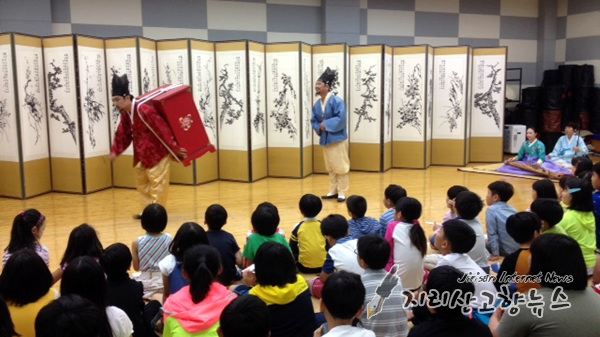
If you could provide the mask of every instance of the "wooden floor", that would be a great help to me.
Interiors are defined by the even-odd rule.
[[[51,255],[51,271],[57,267],[65,248],[69,234],[72,228],[82,223],[87,223],[95,227],[104,246],[117,242],[123,242],[129,246],[134,239],[144,233],[139,221],[131,219],[133,214],[140,211],[140,202],[136,190],[115,188],[87,195],[52,193],[26,200],[0,198],[0,246],[3,250],[8,243],[13,219],[18,212],[28,208],[36,208],[46,215],[48,222],[41,243],[49,248]],[[292,228],[302,217],[298,209],[298,201],[303,194],[312,193],[320,196],[327,192],[328,176],[315,174],[303,179],[268,178],[254,183],[241,183],[220,181],[198,186],[171,185],[167,207],[169,222],[166,231],[174,235],[181,223],[192,221],[202,224],[206,207],[214,203],[222,204],[229,213],[228,222],[224,229],[232,233],[242,247],[247,230],[251,228],[250,217],[257,203],[269,200],[278,207],[281,220],[280,226],[286,233],[287,239]],[[532,180],[462,172],[453,167],[432,167],[426,170],[413,170],[393,169],[383,173],[350,172],[350,193],[364,196],[368,202],[367,215],[378,218],[385,210],[382,202],[384,189],[390,184],[398,184],[406,188],[409,196],[419,199],[423,205],[422,225],[428,235],[431,231],[431,226],[425,225],[425,221],[440,221],[447,210],[445,203],[446,189],[452,185],[463,185],[485,198],[488,183],[502,178],[515,186],[515,194],[509,203],[519,211],[527,209],[531,201],[531,190]],[[333,212],[347,216],[346,205],[332,201],[324,201],[320,219]],[[485,222],[485,207],[480,219]]]

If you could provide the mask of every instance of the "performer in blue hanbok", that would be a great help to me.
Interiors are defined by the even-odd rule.
[[[577,125],[573,122],[569,122],[565,127],[565,135],[560,137],[555,146],[553,151],[547,156],[558,165],[565,168],[571,168],[571,158],[578,156],[586,156],[588,153],[588,149],[582,137],[578,134],[576,134],[577,130]]]
[[[346,194],[349,188],[349,179],[348,175],[350,164],[348,155],[347,118],[345,103],[341,98],[331,92],[332,85],[337,82],[337,72],[327,68],[315,83],[316,95],[321,98],[317,101],[313,108],[311,123],[314,130],[320,137],[319,143],[323,148],[325,167],[329,174],[330,181],[328,194],[322,197],[324,199],[337,199],[338,202],[345,202],[346,198]]]

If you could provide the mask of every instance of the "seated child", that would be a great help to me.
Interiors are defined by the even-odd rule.
[[[586,265],[588,268],[588,275],[592,275],[596,260],[594,252],[596,248],[596,227],[594,214],[593,195],[592,187],[590,181],[583,180],[576,177],[571,177],[566,181],[565,188],[562,193],[562,200],[564,204],[568,205],[562,219],[557,226],[560,226],[567,234],[578,242],[580,246],[585,259]]]
[[[467,318],[464,314],[469,312],[470,308],[462,305],[456,301],[451,302],[447,301],[439,301],[439,304],[434,307],[427,306],[431,313],[430,318],[414,326],[410,331],[409,337],[437,337],[458,336],[491,337],[492,335],[489,328],[479,320]],[[425,286],[427,292],[437,291],[437,294],[450,294],[459,293],[465,300],[463,303],[468,303],[468,299],[475,290],[473,283],[461,281],[466,276],[463,272],[452,266],[441,266],[432,270],[429,275],[427,284]]]
[[[248,271],[244,271],[243,284],[253,287],[248,291],[250,295],[256,296],[266,303],[272,318],[271,327],[271,337],[306,336],[310,336],[318,326],[307,282],[303,276],[298,274],[292,255],[287,248],[277,242],[266,242],[257,250],[254,273]]]
[[[450,187],[447,191],[446,204],[449,209],[445,214],[442,220],[442,223],[449,220],[456,218],[457,216],[454,204],[455,199],[457,194],[463,191],[469,191],[465,186],[455,185]],[[435,223],[433,228],[434,232],[429,238],[430,246],[434,249],[435,236],[441,227],[441,223]]]
[[[312,281],[310,287],[312,295],[318,298],[321,298],[321,290],[324,283],[335,271],[344,270],[355,273],[360,275],[364,273],[364,269],[361,268],[356,257],[356,250],[357,240],[348,235],[348,222],[342,215],[336,214],[331,214],[322,220],[321,227],[321,231],[331,248],[328,251],[320,276]]]
[[[49,248],[39,243],[46,227],[47,221],[46,217],[37,210],[35,209],[28,209],[21,212],[15,216],[11,230],[9,243],[4,252],[2,260],[2,267],[4,267],[11,255],[22,249],[30,249],[35,251],[44,261],[47,266],[49,266]]]
[[[89,256],[98,261],[102,253],[103,249],[102,245],[97,235],[97,233],[93,227],[85,223],[72,229],[68,240],[66,249],[58,268],[53,273],[53,282],[55,283],[62,278],[62,275],[69,263],[77,257],[82,256]]]
[[[571,161],[573,167],[572,171],[574,176],[581,178],[586,175],[587,172],[592,172],[593,170],[593,164],[592,160],[587,157],[583,156],[579,157],[574,157]]]
[[[291,249],[284,236],[280,234],[276,233],[280,220],[277,207],[271,203],[267,202],[263,202],[257,206],[251,217],[251,221],[254,232],[249,238],[243,251],[243,257],[246,259],[245,266],[250,266],[253,262],[257,251],[264,242],[277,242],[283,245],[291,251]]]
[[[540,180],[536,180],[532,185],[532,200],[535,200],[539,198],[548,198],[557,199],[558,197],[554,182],[549,179],[542,179]]]
[[[220,325],[218,329],[219,336],[224,337],[238,337],[242,336],[261,337],[270,337],[271,318],[270,313],[266,305],[263,301],[252,295],[247,296],[240,296],[229,303],[222,312],[220,318]]]
[[[107,305],[114,306],[124,311],[132,322],[134,332],[133,337],[154,337],[155,335],[150,326],[150,321],[144,320],[144,311],[148,317],[154,317],[160,310],[161,304],[155,300],[145,304],[143,297],[143,284],[130,278],[128,273],[132,260],[132,255],[128,247],[121,243],[116,243],[107,247],[102,254],[99,261],[107,278]]]
[[[35,320],[35,336],[40,337],[73,336],[100,336],[108,329],[103,326],[101,309],[96,305],[87,299],[75,294],[61,296],[40,310]]]
[[[164,287],[163,288],[163,304],[170,295],[175,293],[185,286],[189,284],[189,280],[183,277],[182,269],[183,257],[187,250],[196,245],[202,244],[209,245],[208,238],[204,229],[196,223],[192,222],[187,222],[181,225],[169,247],[169,254],[159,262],[159,267],[162,274]]]
[[[470,277],[480,278],[487,275],[468,254],[476,243],[476,234],[472,227],[460,220],[453,219],[444,223],[442,228],[436,237],[435,247],[440,251],[443,256],[436,267],[449,265],[458,269]],[[484,290],[496,296],[497,291],[494,285],[490,280],[479,279],[474,282],[475,291],[474,295],[476,300],[472,304],[473,309],[484,308],[487,298],[483,294]],[[478,317],[487,323],[492,312],[486,318]],[[460,192],[463,193],[472,193],[470,192]]]
[[[514,189],[512,185],[504,181],[496,181],[488,185],[488,189],[486,197],[486,203],[489,207],[486,211],[486,225],[489,251],[491,252],[490,261],[498,260],[500,256],[505,256],[512,253],[518,249],[520,245],[506,232],[506,219],[511,215],[516,213],[515,209],[507,203],[514,194]]]
[[[457,194],[455,201],[455,206],[457,213],[457,218],[466,223],[473,229],[476,235],[476,242],[468,254],[486,273],[489,273],[490,267],[488,266],[489,254],[485,246],[485,238],[482,225],[478,217],[478,215],[483,208],[483,203],[480,197],[472,191],[464,191]]]
[[[304,219],[293,228],[289,243],[291,249],[299,271],[302,273],[320,273],[327,253],[326,249],[327,244],[325,239],[321,233],[321,222],[316,218],[322,208],[322,203],[320,198],[312,194],[306,194],[299,200],[299,207]]]
[[[385,269],[389,271],[394,264],[397,269],[397,274],[401,277],[404,288],[410,291],[414,291],[422,286],[424,274],[424,257],[427,251],[427,243],[425,234],[418,221],[422,211],[422,205],[416,198],[406,197],[399,200],[396,205],[395,219],[398,220],[389,224],[386,232],[385,239],[390,244],[390,257]]]
[[[166,301],[163,308],[164,326],[163,337],[180,336],[216,336],[221,314],[224,309],[236,296],[224,286],[216,281],[215,278],[221,268],[220,255],[216,249],[208,245],[196,245],[185,253],[183,264],[184,276],[190,280],[189,286],[185,286],[178,292],[170,296]]]
[[[208,207],[205,212],[205,223],[209,228],[206,234],[208,238],[210,245],[216,248],[220,253],[223,270],[217,277],[217,281],[225,286],[229,286],[233,280],[239,280],[241,277],[241,273],[238,273],[238,267],[242,267],[242,256],[241,251],[233,235],[221,229],[227,222],[228,214],[224,207],[217,204],[213,204]]]
[[[381,235],[382,229],[381,223],[374,218],[365,216],[367,209],[367,202],[365,198],[361,196],[353,195],[346,200],[346,202],[348,213],[351,218],[348,222],[350,236],[356,239],[364,235],[371,234],[377,234]]]
[[[360,327],[351,326],[354,319],[360,317],[364,308],[363,304],[365,299],[365,289],[359,276],[350,272],[340,271],[330,277],[325,283],[323,287],[323,297],[321,301],[321,309],[324,313],[327,323],[320,327],[315,331],[314,336],[341,337],[351,336],[352,337],[375,337],[374,332]]]
[[[530,209],[534,214],[536,214],[541,221],[541,234],[550,233],[561,234],[566,235],[566,232],[560,226],[556,226],[562,219],[564,214],[564,210],[560,204],[557,199],[542,198],[538,198],[531,204]]]
[[[358,239],[357,248],[358,258],[359,264],[365,271],[361,278],[366,291],[366,296],[364,302],[365,309],[361,316],[361,322],[363,327],[372,331],[379,337],[402,337],[407,336],[408,332],[407,316],[403,306],[405,299],[401,280],[395,273],[395,268],[388,274],[384,268],[387,262],[387,257],[390,253],[390,247],[386,240],[377,235],[366,235]],[[383,286],[386,281],[393,283],[384,291]],[[384,301],[383,305],[380,310],[376,309],[379,301]]]
[[[531,244],[536,237],[540,235],[541,223],[538,217],[533,212],[520,212],[510,216],[507,220],[506,225],[507,231],[520,246],[519,249],[505,257],[497,274],[497,278],[494,284],[499,291],[502,284],[516,284],[516,290],[520,293],[526,293],[531,288],[540,289],[540,284],[532,282],[515,282],[521,279],[511,280],[511,275],[516,274],[516,276],[524,276],[529,274],[531,255],[529,249]]]
[[[380,221],[382,231],[380,236],[384,236],[389,223],[394,221],[395,206],[398,200],[402,198],[407,196],[407,191],[399,185],[391,184],[384,190],[384,195],[383,204],[388,210],[382,214],[379,221]]]
[[[131,245],[131,251],[133,259],[133,267],[135,271],[141,271],[141,274],[134,278],[144,284],[144,294],[145,298],[150,298],[155,292],[162,292],[163,288],[163,281],[158,265],[161,260],[169,254],[169,246],[172,241],[171,235],[167,233],[163,233],[167,225],[168,219],[166,209],[162,206],[158,204],[151,204],[146,206],[141,215],[141,226],[146,232],[146,234],[137,238]]]

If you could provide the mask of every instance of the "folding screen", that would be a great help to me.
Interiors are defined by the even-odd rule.
[[[382,139],[383,145],[382,171],[389,170],[392,166],[392,116],[393,96],[392,92],[393,88],[392,82],[393,68],[393,53],[392,48],[388,46],[384,46],[383,71],[383,118],[382,131],[383,135]]]
[[[47,123],[43,66],[42,42],[40,38],[18,34],[0,34],[0,192],[0,196],[5,196],[19,198],[27,198],[51,191],[50,161],[49,157]]]
[[[171,40],[157,41],[157,48],[158,72],[159,86],[171,84],[178,84],[191,85],[190,76],[190,66],[189,39],[178,39],[176,40]],[[194,168],[195,163],[187,167],[172,161],[171,166],[171,183],[196,184]]]
[[[108,91],[108,96],[112,101],[112,78],[113,74],[120,76],[126,74],[129,80],[129,91],[135,98],[143,93],[140,86],[139,56],[141,44],[150,49],[154,55],[154,64],[156,64],[156,47],[154,41],[132,37],[128,38],[105,39],[105,48],[107,69]],[[133,158],[133,146],[131,145],[112,163],[113,171],[113,185],[120,187],[135,187],[135,173],[132,168]],[[118,126],[121,119],[121,112],[110,102],[110,115],[111,145]],[[146,86],[146,92],[155,87],[156,83],[150,84],[150,77],[147,69],[144,79]],[[156,81],[156,65],[154,65],[154,80]]]
[[[349,120],[350,158],[352,170],[373,171],[379,172],[388,169],[391,165],[391,96],[389,92],[391,85],[391,48],[379,45],[371,46],[356,46],[350,47],[349,103],[347,107]],[[386,76],[388,79],[388,88],[385,90]],[[386,71],[390,74],[386,75]]]
[[[496,48],[476,48],[472,49],[473,59],[472,67],[471,118],[471,126],[470,151],[469,162],[501,162],[503,158],[504,103],[505,91],[506,63],[507,47],[498,47]]]
[[[248,71],[249,77],[248,82],[249,100],[248,104],[249,112],[249,124],[250,148],[251,180],[255,181],[266,177],[268,173],[267,151],[267,125],[268,117],[266,91],[267,93],[266,80],[265,45],[254,42],[248,42]]]
[[[209,139],[212,144],[217,148],[218,142],[217,126],[216,91],[215,56],[214,43],[205,41],[195,40],[190,40],[191,60],[192,88],[193,96]],[[203,183],[213,181],[218,179],[218,152],[208,152],[203,156],[195,160],[194,166],[196,183]]]
[[[432,117],[431,90],[433,65],[432,61],[433,49],[427,45],[420,46],[394,47],[393,84],[393,92],[394,96],[393,105],[393,167],[402,168],[427,168],[431,161],[431,121]]]
[[[294,43],[284,43],[270,44],[266,46],[267,91],[268,113],[268,158],[269,176],[290,177],[303,177],[312,172],[312,162],[304,163],[304,159],[308,157],[312,160],[312,135],[306,131],[311,129],[310,122],[312,111],[311,99],[306,97],[307,82],[310,76],[310,46],[296,42]],[[311,166],[309,170],[306,166]]]
[[[314,156],[313,151],[313,134],[311,122],[312,114],[312,101],[314,94],[312,75],[312,46],[302,43],[301,61],[301,89],[300,93],[302,102],[302,121],[303,125],[302,130],[302,178],[314,172],[313,165],[314,167],[313,160]]]
[[[332,85],[332,92],[336,95],[344,100],[348,114],[347,87],[347,74],[346,67],[348,63],[347,58],[348,52],[348,48],[346,44],[333,44],[331,45],[318,45],[312,46],[312,79],[311,88],[314,93],[314,85],[316,81],[327,67],[338,72],[338,82]],[[324,162],[323,151],[319,144],[319,136],[313,131],[311,131],[313,140],[313,169],[315,173],[327,173]],[[313,94],[312,106],[320,98]],[[312,107],[311,109],[311,117],[312,115]]]
[[[109,156],[110,151],[109,114],[112,109],[108,99],[105,63],[104,39],[69,35],[43,38],[46,77],[48,92],[49,127],[53,190],[57,191],[79,193],[88,193],[112,186],[112,174]]]
[[[245,41],[215,42],[216,56],[216,65],[218,73],[217,100],[219,139],[219,179],[241,181],[253,181],[267,177],[267,150],[266,146],[267,122],[265,96],[265,48],[263,44]]]
[[[467,115],[468,101],[470,47],[460,46],[458,47],[442,47],[434,48],[433,111],[432,148],[432,165],[452,165],[465,166],[468,161],[468,130],[467,125],[469,116]]]

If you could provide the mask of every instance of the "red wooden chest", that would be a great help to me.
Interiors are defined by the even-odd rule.
[[[187,150],[187,158],[180,161],[186,166],[189,166],[193,160],[198,158],[209,152],[216,152],[215,147],[211,144],[200,116],[193,99],[190,86],[186,85],[165,85],[136,98],[136,106],[139,104],[150,104],[163,116],[173,133],[176,140],[179,145]]]

